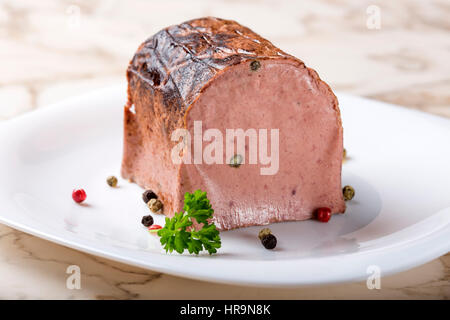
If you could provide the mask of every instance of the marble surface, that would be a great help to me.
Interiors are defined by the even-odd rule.
[[[354,1],[344,0],[296,1],[256,0],[128,1],[103,0],[99,1],[0,0],[0,122],[81,93],[123,81],[126,65],[140,42],[164,26],[200,16],[210,15],[234,19],[250,27],[286,51],[299,57],[316,70],[334,89],[450,117],[450,5],[448,1]],[[368,290],[365,282],[306,288],[280,289],[255,288],[223,285],[178,278],[121,264],[69,249],[0,225],[0,299],[181,299],[185,298],[200,299],[333,299],[361,298],[366,299],[450,299],[450,254],[411,270],[381,279],[381,290]],[[78,265],[81,269],[81,290],[69,290],[66,286],[68,265]]]

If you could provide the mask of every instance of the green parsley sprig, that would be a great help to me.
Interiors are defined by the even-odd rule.
[[[165,218],[165,226],[161,229],[157,233],[160,238],[161,245],[163,245],[166,252],[171,252],[175,251],[181,254],[187,249],[190,254],[194,253],[197,254],[201,251],[206,250],[211,254],[216,253],[217,249],[221,247],[221,241],[218,230],[216,228],[215,224],[209,221],[212,217],[214,212],[207,197],[206,192],[197,189],[193,194],[186,192],[184,202],[183,212],[177,213],[171,218]],[[193,218],[198,223],[203,225],[201,229],[197,230],[190,228],[193,224]]]

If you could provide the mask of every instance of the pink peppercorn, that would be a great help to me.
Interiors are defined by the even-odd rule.
[[[82,189],[75,189],[74,191],[73,189],[72,196],[73,200],[78,203],[82,203],[87,197],[86,192]]]
[[[159,229],[163,229],[162,228],[160,225],[153,224],[155,225],[150,226],[148,229],[149,232],[152,233],[156,233]]]
[[[330,220],[331,216],[331,209],[326,207],[322,207],[324,208],[318,208],[316,212],[316,217],[319,221],[323,222],[327,222]]]

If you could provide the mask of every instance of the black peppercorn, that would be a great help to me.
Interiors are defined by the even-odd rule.
[[[272,234],[267,234],[262,237],[261,242],[266,249],[273,249],[275,248],[277,244],[277,240],[275,236]]]
[[[152,216],[150,215],[146,215],[148,216],[143,216],[142,219],[142,224],[146,227],[151,227],[149,226],[153,225],[154,221]]]
[[[146,204],[147,203],[152,199],[156,199],[159,197],[151,190],[146,190],[142,195],[143,200]]]
[[[260,62],[256,60],[255,60],[250,63],[250,67],[251,71],[257,71],[261,66]]]

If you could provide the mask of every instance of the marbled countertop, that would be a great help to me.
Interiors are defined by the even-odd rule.
[[[450,5],[448,1],[367,1],[331,0],[309,1],[253,0],[128,1],[108,0],[94,1],[0,0],[0,120],[6,120],[36,108],[40,108],[68,97],[123,81],[126,66],[138,45],[147,37],[163,27],[196,17],[209,15],[234,19],[250,27],[286,51],[299,57],[316,70],[334,89],[450,117]],[[0,225],[0,298],[75,299],[81,298],[112,299],[163,299],[167,298],[218,299],[236,298],[259,299],[279,298],[292,299],[366,298],[370,299],[389,298],[413,299],[420,298],[450,299],[450,254],[406,272],[383,278],[381,290],[368,290],[365,282],[308,288],[280,289],[254,288],[224,285],[184,279],[140,269],[79,252]],[[74,264],[80,266],[82,273],[81,290],[66,289],[67,267]]]

